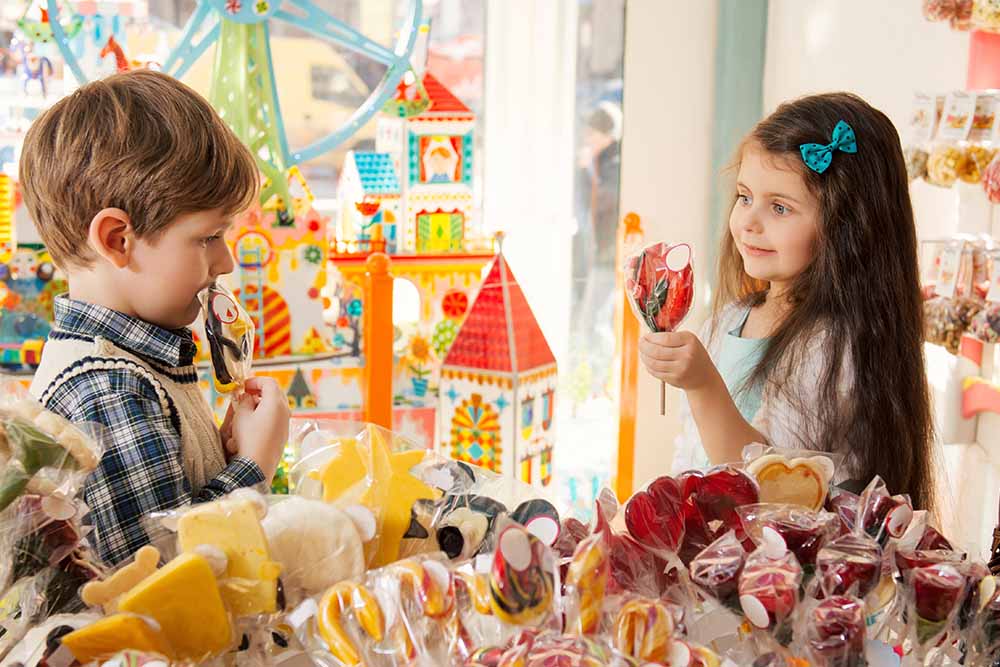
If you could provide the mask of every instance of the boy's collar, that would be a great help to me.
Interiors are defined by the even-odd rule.
[[[119,347],[158,363],[174,368],[191,365],[197,352],[190,329],[168,330],[103,306],[71,299],[65,294],[54,298],[54,329],[59,332],[90,337],[101,336]]]

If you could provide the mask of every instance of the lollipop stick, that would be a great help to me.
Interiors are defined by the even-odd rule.
[[[665,414],[666,401],[665,382],[661,379],[660,394],[660,412],[661,416]]]

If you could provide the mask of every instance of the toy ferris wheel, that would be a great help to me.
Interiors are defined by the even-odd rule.
[[[288,221],[294,216],[288,184],[290,168],[333,149],[347,139],[379,111],[394,92],[408,70],[422,15],[422,0],[409,0],[405,19],[399,29],[395,47],[391,49],[366,36],[353,27],[331,16],[309,0],[199,0],[196,9],[185,27],[181,38],[163,65],[163,71],[180,79],[209,46],[217,44],[209,98],[221,116],[253,153],[264,178],[260,202],[275,205],[281,217]],[[269,42],[270,21],[284,21],[330,43],[349,49],[386,67],[383,78],[366,99],[340,127],[306,147],[294,150],[289,148],[278,98]],[[69,46],[69,37],[59,23],[57,0],[47,0],[53,35],[67,65],[81,85],[88,81]]]

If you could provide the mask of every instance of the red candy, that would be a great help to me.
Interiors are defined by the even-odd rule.
[[[673,331],[678,327],[689,312],[693,299],[693,270],[691,262],[691,248],[686,244],[671,245],[664,243],[656,243],[626,260],[625,273],[625,283],[630,302],[637,316],[654,332]]]
[[[662,476],[651,483],[645,491],[638,491],[626,504],[625,520],[630,534],[640,543],[651,548],[661,550],[676,551],[684,536],[685,528],[680,487],[676,481],[668,476]]]
[[[762,547],[753,553],[749,558],[740,577],[738,588],[741,606],[749,621],[758,628],[771,629],[783,624],[796,607],[799,597],[799,588],[803,576],[801,568],[793,555],[786,551],[783,555],[769,554],[770,547]]]
[[[793,553],[800,564],[804,566],[814,566],[819,551],[825,543],[837,532],[837,516],[824,512],[816,512],[792,506],[763,504],[742,506],[738,511],[744,525],[756,543],[761,544],[764,528],[770,528],[783,538],[788,549]]]
[[[647,597],[658,598],[666,586],[666,563],[648,550],[629,535],[615,533],[611,527],[609,519],[601,505],[597,502],[594,532],[603,534],[608,547],[610,571],[610,578],[607,589],[609,596],[631,591]]]
[[[864,606],[858,599],[848,597],[836,596],[820,602],[812,611],[809,617],[808,636],[808,647],[814,667],[862,667],[867,664],[865,658],[866,627]]]
[[[945,621],[955,611],[965,592],[965,578],[953,565],[939,564],[913,570],[910,583],[914,596],[914,605],[920,619],[936,623]]]
[[[731,608],[738,608],[738,584],[747,558],[747,554],[733,532],[728,532],[692,559],[690,566],[691,579],[700,587],[724,605]]]
[[[881,572],[882,550],[873,540],[863,536],[847,535],[835,539],[821,549],[817,558],[817,568],[823,593],[828,596],[839,596],[848,594],[863,598],[876,588],[880,579]]]

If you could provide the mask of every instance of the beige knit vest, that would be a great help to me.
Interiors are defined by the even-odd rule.
[[[64,382],[77,375],[93,370],[127,368],[148,380],[155,390],[163,413],[180,425],[181,459],[182,468],[191,486],[191,495],[196,495],[207,482],[219,474],[226,466],[220,435],[213,415],[196,382],[182,383],[157,370],[140,358],[116,346],[105,338],[97,337],[93,342],[79,339],[51,339],[46,342],[40,365],[34,377],[30,392],[44,405]],[[193,366],[176,368],[178,374],[193,372]]]

